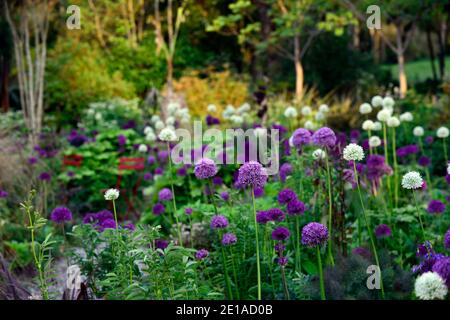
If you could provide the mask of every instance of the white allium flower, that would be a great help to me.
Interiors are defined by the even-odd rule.
[[[207,111],[211,113],[215,113],[217,110],[217,109],[216,105],[212,104],[209,104],[207,107]]]
[[[244,103],[244,104],[240,106],[237,110],[238,113],[242,114],[246,112],[250,111],[251,107],[249,103]]]
[[[107,200],[114,200],[118,199],[119,195],[119,190],[112,188],[106,191],[104,195],[106,201]]]
[[[315,128],[315,126],[313,122],[309,120],[304,123],[304,128],[308,130],[314,130]]]
[[[373,136],[369,138],[369,146],[373,148],[377,147],[381,145],[381,139],[377,136]]]
[[[402,187],[406,189],[417,189],[421,188],[423,184],[423,180],[419,172],[413,171],[409,172],[403,176],[402,181]]]
[[[301,113],[303,116],[307,116],[311,115],[312,111],[311,107],[309,106],[304,106],[303,108],[302,106]]]
[[[260,137],[267,136],[267,129],[265,128],[258,127],[254,129],[253,132],[256,137]]]
[[[381,96],[377,95],[373,97],[372,96],[371,102],[372,106],[376,108],[379,107],[381,107],[383,103],[383,98]]]
[[[160,140],[168,142],[175,141],[177,140],[177,137],[175,132],[172,127],[167,127],[163,129],[162,129],[158,136]]]
[[[162,130],[165,126],[164,122],[160,120],[158,120],[155,124],[155,128],[158,130]]]
[[[438,273],[434,272],[425,272],[416,279],[415,284],[415,294],[419,299],[424,300],[434,300],[436,299],[443,300],[448,293],[448,289],[444,281]]]
[[[351,143],[344,148],[343,153],[343,158],[348,161],[360,161],[364,159],[364,152],[362,147],[354,143]]]
[[[244,122],[244,118],[242,116],[236,115],[232,115],[230,118],[231,121],[235,124],[242,124]]]
[[[154,124],[158,123],[157,122],[161,120],[159,116],[157,115],[153,115],[151,118],[151,122]]]
[[[317,112],[315,116],[315,120],[320,122],[321,121],[325,119],[325,114],[321,112]]]
[[[373,131],[378,131],[382,130],[382,126],[381,122],[377,121],[374,122]]]
[[[286,108],[284,112],[284,116],[288,118],[296,118],[298,116],[298,112],[297,111],[294,107],[290,106]]]
[[[148,148],[147,145],[143,144],[140,144],[138,148],[138,151],[142,153],[146,153],[148,152]]]
[[[149,142],[154,142],[156,140],[156,136],[154,132],[152,131],[153,132],[148,132],[146,135],[145,140]]]
[[[169,114],[173,114],[181,107],[179,103],[175,102],[170,102],[167,107],[168,112]]]
[[[98,113],[95,114],[95,119],[98,121],[102,120],[102,114],[98,112]]]
[[[326,152],[324,150],[320,149],[316,149],[312,154],[313,158],[317,160],[321,159],[325,159],[326,157]]]
[[[323,104],[319,106],[319,112],[323,113],[327,113],[329,112],[329,108],[328,105],[324,104]]]
[[[176,120],[175,117],[171,116],[169,116],[166,120],[166,124],[169,125],[174,125]]]
[[[387,120],[387,126],[390,127],[395,127],[393,128],[400,126],[400,121],[397,117],[393,116],[391,117]]]
[[[407,112],[400,114],[400,121],[405,122],[411,122],[413,121],[413,117],[412,113],[408,112]]]
[[[289,142],[289,146],[293,148],[294,147],[293,140],[293,136],[291,136],[288,141]]]
[[[95,114],[95,110],[93,109],[88,109],[87,113],[89,116],[93,116]]]
[[[180,122],[184,124],[190,123],[191,118],[190,114],[188,114],[183,117],[181,117]]]
[[[382,122],[386,122],[391,116],[392,115],[392,111],[391,109],[383,108],[383,109],[379,111],[377,115],[377,119]]]
[[[372,108],[370,104],[368,103],[365,103],[361,104],[359,108],[359,112],[362,114],[368,114],[372,112]]]
[[[235,112],[235,108],[231,105],[227,105],[225,109],[222,114],[224,119],[229,119]]]
[[[153,132],[153,128],[149,126],[147,126],[143,129],[145,130],[143,131],[146,136],[148,133],[152,133]]]
[[[413,135],[417,137],[420,137],[424,135],[424,131],[423,127],[419,126],[416,126],[413,130]]]
[[[383,99],[382,104],[383,108],[391,109],[392,110],[395,104],[395,102],[393,98],[388,96],[384,98]]]
[[[374,127],[374,122],[371,120],[365,120],[362,125],[362,129],[366,131],[372,131]]]
[[[437,129],[436,133],[437,137],[442,138],[447,138],[449,135],[449,129],[446,127],[441,127]]]
[[[450,176],[450,164],[449,162],[447,169],[447,174],[449,174]]]
[[[175,116],[178,118],[182,119],[186,117],[190,117],[190,113],[188,108],[182,108],[180,109],[179,109],[175,112]]]

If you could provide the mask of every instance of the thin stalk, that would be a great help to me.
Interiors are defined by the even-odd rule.
[[[239,291],[238,280],[236,268],[234,256],[234,251],[232,245],[230,248],[231,254],[232,266],[233,270],[233,274],[235,283],[235,287],[237,300],[240,300],[240,295]]]
[[[258,228],[258,224],[256,218],[256,208],[254,192],[253,187],[251,191],[252,197],[253,209],[255,228],[256,252],[257,257],[257,260],[256,258],[257,266],[257,270],[258,290],[258,300],[261,300],[261,279],[260,260],[259,245]]]
[[[324,284],[324,280],[322,263],[321,259],[320,250],[319,246],[316,246],[316,254],[318,262],[319,271],[320,285],[320,290],[321,300],[326,300],[325,289]]]
[[[387,132],[387,128],[385,123],[383,123],[383,134],[384,152],[385,160],[387,167],[389,164],[388,149]],[[388,174],[387,179],[387,183],[389,198],[391,198],[391,188],[390,177]],[[394,151],[395,153],[395,150]]]
[[[221,248],[222,258],[223,265],[224,269],[224,274],[226,285],[228,292],[228,298],[232,300],[233,300],[233,295],[230,282],[229,279],[227,267],[226,262],[225,254],[224,249],[220,242],[220,235],[219,238],[219,244]]]
[[[282,266],[280,267],[281,271],[281,274],[282,278],[283,286],[285,297],[288,300],[290,300],[290,297],[287,282],[285,273],[285,269],[284,266]]]
[[[178,238],[179,244],[182,248],[183,244],[181,234],[181,228],[177,215],[177,211],[175,195],[173,182],[172,169],[172,161],[171,157],[170,146],[168,142],[167,143],[168,157],[170,176],[170,182],[172,194],[173,214],[174,215],[177,227]]]
[[[446,138],[444,138],[442,139],[443,143],[443,147],[445,159],[446,163],[445,161],[446,166],[448,163],[448,158],[447,149],[446,142]]]
[[[295,253],[295,269],[293,270],[297,271],[301,273],[301,260],[300,241],[299,221],[299,217],[297,215],[295,218],[295,230],[296,234]]]
[[[424,227],[423,222],[421,216],[421,212],[418,207],[417,199],[416,197],[415,190],[413,190],[413,196],[416,209],[416,210],[421,227],[422,234],[424,242],[426,239]]]
[[[329,152],[327,152],[326,159],[327,180],[328,198],[328,228],[329,232],[328,251],[328,258],[331,265],[334,266],[334,260],[332,250],[332,203],[331,182],[331,177],[329,165],[328,156]]]
[[[395,128],[392,128],[392,137],[393,153],[394,173],[394,181],[395,185],[394,188],[395,208],[399,207],[398,206],[398,192],[399,184],[398,179],[399,181],[397,157],[396,150],[396,137]]]

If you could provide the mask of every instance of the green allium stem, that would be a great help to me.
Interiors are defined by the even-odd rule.
[[[328,199],[328,228],[329,232],[328,251],[328,258],[331,265],[334,266],[334,260],[332,250],[332,202],[331,181],[331,177],[329,164],[328,155],[329,153],[327,149],[326,160],[327,179]]]
[[[320,286],[320,290],[321,300],[326,300],[325,290],[324,283],[324,279],[322,263],[321,259],[320,248],[318,244],[316,247],[316,253],[318,264],[319,272]]]
[[[253,211],[254,216],[255,230],[256,250],[256,255],[257,255],[256,259],[257,265],[257,270],[258,290],[258,300],[261,300],[261,278],[260,261],[259,242],[258,229],[258,225],[256,217],[256,206],[254,192],[253,187],[251,191],[252,195]]]

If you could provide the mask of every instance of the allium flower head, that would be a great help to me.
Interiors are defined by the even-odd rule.
[[[373,136],[369,138],[369,146],[373,148],[375,148],[381,145],[382,141],[381,140],[378,136]]]
[[[304,123],[304,128],[308,130],[314,130],[316,126],[315,125],[312,121],[308,120]]]
[[[377,226],[375,230],[375,235],[378,239],[390,237],[392,234],[391,228],[387,225],[385,224],[381,224]]]
[[[450,250],[450,228],[449,228],[446,233],[444,237],[444,247],[448,250]]]
[[[51,213],[51,220],[57,223],[63,223],[64,221],[68,221],[72,220],[72,213],[68,208],[64,207],[56,207]]]
[[[193,209],[189,207],[187,208],[185,208],[185,214],[187,215],[191,215],[193,213]]]
[[[158,203],[153,206],[152,211],[154,215],[160,215],[165,212],[165,208],[163,204],[162,203]]]
[[[281,190],[278,195],[277,199],[280,204],[286,204],[293,200],[297,199],[297,195],[296,194],[293,190],[287,188],[282,190]]]
[[[351,143],[344,148],[343,153],[343,158],[348,161],[360,161],[364,159],[364,152],[362,147],[356,144],[352,143]]]
[[[298,112],[297,111],[294,107],[290,106],[286,108],[284,112],[284,116],[287,118],[296,118],[298,116]]]
[[[303,214],[305,210],[305,206],[303,202],[297,199],[293,199],[295,200],[290,201],[287,206],[287,211],[289,215],[301,215]]]
[[[47,182],[51,180],[51,176],[50,173],[46,172],[42,172],[39,176],[39,178],[41,181],[45,181]]]
[[[431,163],[431,159],[429,157],[425,156],[420,156],[418,160],[418,164],[423,167],[426,167],[430,165]]]
[[[229,199],[229,193],[226,191],[222,191],[220,194],[221,199],[225,201],[228,201]]]
[[[221,215],[216,215],[211,218],[210,227],[213,229],[220,229],[225,228],[227,227],[229,223],[227,218],[225,216]]]
[[[449,286],[450,288],[450,257],[445,257],[441,259],[440,259],[433,265],[432,270],[434,272],[438,273],[445,282],[448,288]]]
[[[200,249],[196,251],[195,258],[198,260],[202,260],[206,258],[209,254],[208,250],[204,249]]]
[[[388,96],[384,98],[383,97],[383,101],[382,104],[383,108],[391,109],[392,110],[395,104],[395,102],[393,98]]]
[[[235,234],[231,233],[225,233],[222,238],[221,243],[226,246],[235,244],[237,242],[237,238]]]
[[[373,131],[378,131],[382,130],[382,126],[381,122],[377,121],[374,122]]]
[[[120,193],[119,190],[112,188],[106,191],[104,195],[105,200],[109,200],[109,201],[118,199]]]
[[[417,137],[422,137],[424,135],[424,131],[423,127],[419,126],[416,126],[413,130],[413,135]]]
[[[304,106],[303,108],[302,106],[301,113],[303,116],[307,116],[311,115],[312,111],[311,107],[309,106]]]
[[[372,106],[378,108],[376,107],[381,107],[383,103],[383,98],[381,96],[377,95],[373,97],[372,96],[371,102]]]
[[[4,198],[8,197],[8,192],[1,189],[0,190],[0,198]]]
[[[319,112],[325,113],[329,112],[329,108],[328,105],[324,104],[323,104],[319,106]]]
[[[304,245],[311,247],[315,247],[321,245],[323,245],[328,239],[328,229],[323,225],[319,223],[315,222],[311,222],[304,226],[302,230],[302,240],[301,240]]]
[[[392,110],[384,108],[385,109],[380,110],[377,115],[377,119],[381,122],[386,122],[391,118],[392,114]]]
[[[423,184],[423,180],[419,172],[413,171],[411,171],[404,175],[402,179],[402,186],[403,188],[412,190],[421,188]]]
[[[271,219],[267,211],[258,211],[256,215],[256,219],[257,223],[261,224],[265,224],[270,221],[271,221]]]
[[[359,112],[362,114],[368,114],[372,112],[372,108],[370,104],[368,103],[365,103],[361,104],[359,108]]]
[[[449,137],[449,135],[450,133],[448,128],[444,127],[439,127],[441,128],[438,128],[436,132],[436,136],[439,138],[445,138]]]
[[[175,132],[172,128],[168,127],[167,127],[163,129],[162,129],[158,136],[161,141],[170,142],[176,141],[177,139],[176,133]]]
[[[159,191],[158,196],[159,201],[168,201],[172,200],[173,196],[172,191],[171,192],[169,188],[164,188]]]
[[[214,161],[208,158],[202,158],[197,162],[195,166],[194,171],[195,176],[199,179],[207,179],[216,175],[218,171],[217,167]]]
[[[405,112],[400,115],[400,121],[405,122],[411,122],[413,121],[413,117],[412,113],[409,112]]]
[[[443,300],[447,294],[448,290],[447,286],[446,286],[444,281],[438,273],[434,272],[426,272],[418,277],[415,282],[415,294],[419,299],[424,300],[434,300],[436,299]]]
[[[374,122],[371,120],[365,120],[362,125],[362,129],[366,131],[373,131],[374,126]]]
[[[327,158],[326,157],[326,152],[324,150],[320,149],[315,149],[317,150],[313,151],[312,155],[315,160],[319,160]]]
[[[281,257],[278,257],[276,261],[277,261],[277,262],[280,266],[284,266],[287,265],[288,261],[288,258],[284,256],[279,256]]]
[[[312,137],[312,140],[314,144],[324,147],[329,147],[329,148],[333,147],[336,143],[336,137],[335,133],[329,128],[327,127],[323,127],[314,132],[314,133]]]
[[[387,126],[390,127],[394,128],[400,126],[400,121],[397,117],[393,116],[391,116],[387,121]]]
[[[303,128],[300,128],[295,130],[292,136],[292,145],[298,148],[310,143],[311,141],[311,135],[310,131]]]
[[[285,219],[285,215],[283,211],[278,208],[272,208],[268,210],[267,209],[267,214],[272,221],[276,221],[280,222],[284,220]]]
[[[445,204],[442,202],[438,200],[431,200],[428,205],[427,210],[429,213],[434,214],[440,214],[444,212],[445,210]]]
[[[257,188],[262,188],[265,184],[267,180],[267,175],[266,171],[261,164],[255,161],[250,161],[245,163],[239,168],[238,175],[237,183],[244,187],[250,187],[254,189]]]
[[[282,241],[288,239],[290,235],[290,233],[288,229],[284,227],[280,226],[274,229],[272,233],[272,238],[273,240]]]

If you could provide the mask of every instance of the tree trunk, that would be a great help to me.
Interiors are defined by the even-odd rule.
[[[8,87],[9,73],[9,62],[6,57],[3,57],[2,67],[1,71],[0,80],[1,85],[0,90],[0,98],[1,96],[0,105],[4,112],[8,112],[10,104],[9,101]]]
[[[439,50],[438,56],[439,70],[441,80],[444,79],[445,75],[445,62],[446,48],[447,30],[448,32],[447,25],[445,19],[441,22],[440,26],[440,30],[437,31]]]
[[[427,43],[430,59],[431,67],[434,81],[437,81],[437,74],[435,64],[435,56],[434,49],[431,37],[431,30],[428,28],[427,27],[426,33]]]
[[[173,89],[173,59],[170,57],[168,57],[167,60],[167,76],[166,80],[167,84],[167,90],[169,98],[171,95],[172,97]]]
[[[294,61],[295,67],[296,83],[295,96],[298,101],[302,98],[303,94],[304,73],[301,61],[300,52],[300,35],[299,37],[298,35],[294,37]]]
[[[398,50],[400,51],[397,55],[398,65],[399,69],[399,73],[400,93],[400,98],[404,98],[406,96],[407,88],[407,79],[405,71],[405,61],[404,54],[402,50]]]

